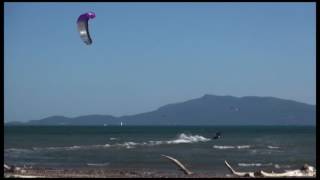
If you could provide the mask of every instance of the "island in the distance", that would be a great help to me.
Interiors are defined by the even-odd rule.
[[[273,97],[266,97],[248,96],[242,97],[209,95],[205,95],[199,98],[179,103],[165,105],[153,111],[134,115],[122,116],[118,117],[107,115],[89,115],[71,118],[62,116],[53,116],[38,120],[31,120],[27,122],[8,122],[4,125],[90,125],[97,125],[101,126],[112,125],[138,125],[316,125],[316,106],[291,100],[287,100]]]

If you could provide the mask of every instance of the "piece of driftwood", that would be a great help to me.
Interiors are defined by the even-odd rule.
[[[5,164],[4,165],[4,172],[12,170],[11,169],[11,167]]]
[[[225,161],[225,164],[228,168],[232,174],[241,177],[314,177],[316,176],[316,172],[315,168],[306,164],[300,169],[296,170],[287,170],[286,172],[282,173],[276,173],[274,172],[268,173],[261,170],[262,171],[252,172],[238,172],[233,169],[228,163],[229,162]]]
[[[316,175],[316,169],[314,167],[310,166],[307,164],[304,165],[304,166],[299,169],[295,170],[286,170],[286,172],[280,173],[273,173],[275,172],[269,173],[265,172],[261,170],[261,175],[262,173],[263,177],[315,177]]]
[[[6,164],[4,164],[4,172],[15,173],[13,172],[24,173],[27,171],[25,170],[20,167],[10,166]]]
[[[189,170],[180,162],[176,159],[172,157],[165,155],[160,155],[170,160],[175,164],[187,175],[188,175],[195,174]]]

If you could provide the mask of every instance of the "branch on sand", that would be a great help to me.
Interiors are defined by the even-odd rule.
[[[165,155],[160,155],[170,160],[175,164],[187,175],[188,175],[195,174],[189,170],[180,162],[176,159],[172,157]]]

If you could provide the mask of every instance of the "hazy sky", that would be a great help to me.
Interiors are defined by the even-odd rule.
[[[316,33],[315,21],[316,15],[315,3],[5,3],[4,10],[4,121],[24,121],[43,118],[54,115],[61,115],[69,117],[92,114],[106,114],[118,116],[140,113],[154,110],[163,105],[201,97],[205,94],[241,96],[271,96],[313,104],[316,102],[316,59],[315,55]],[[89,11],[96,12],[96,18],[89,21],[90,31],[93,41],[92,46],[87,46],[81,40],[75,23],[79,15]]]

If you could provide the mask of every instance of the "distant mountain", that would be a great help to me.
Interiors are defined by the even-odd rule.
[[[204,95],[203,97],[179,103],[165,105],[154,111],[133,115],[117,117],[106,115],[90,115],[73,118],[69,118],[61,116],[54,116],[38,120],[34,120],[24,123],[6,123],[6,125],[102,125],[106,124],[111,125],[119,125],[121,121],[125,125],[315,125],[316,121],[316,112],[315,105],[311,105],[295,101],[271,97],[261,97],[251,96],[241,97],[208,95]]]
[[[118,124],[118,120],[115,117],[107,115],[85,115],[87,116],[82,116],[74,118],[70,118],[62,116],[53,116],[46,118],[38,120],[32,120],[24,124],[27,125],[94,125],[113,124]]]

